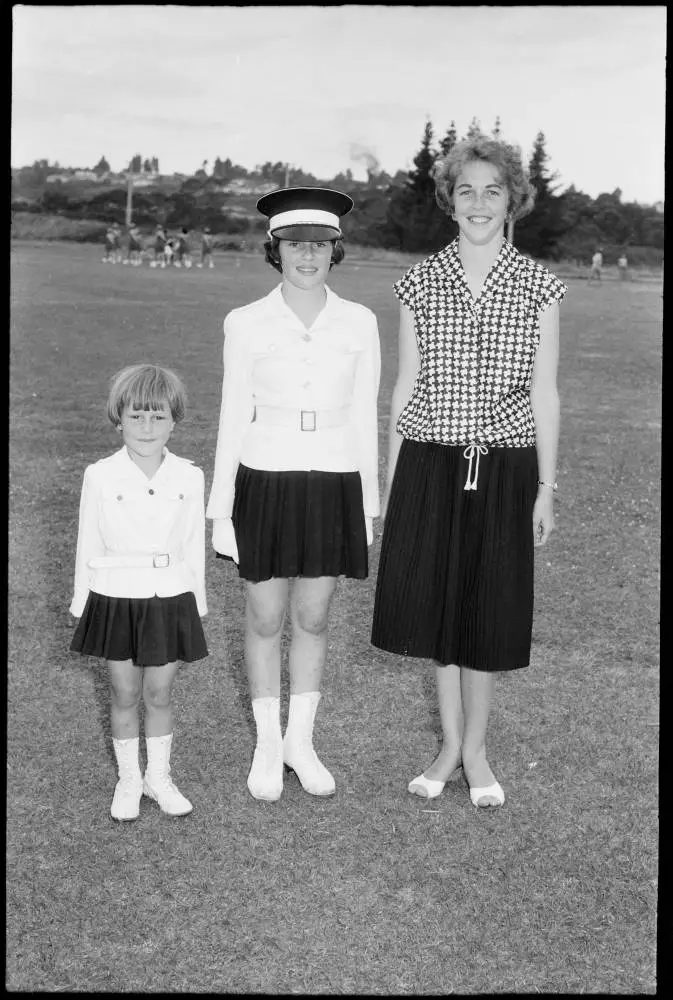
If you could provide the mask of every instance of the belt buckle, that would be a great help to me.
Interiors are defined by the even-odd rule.
[[[312,432],[316,431],[316,410],[300,410],[301,418],[301,430]],[[311,418],[312,424],[311,426],[305,426],[305,417]]]
[[[153,554],[153,566],[156,568],[168,568],[170,561],[170,555],[166,553]]]

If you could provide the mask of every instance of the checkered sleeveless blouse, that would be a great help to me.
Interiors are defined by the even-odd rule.
[[[534,360],[539,341],[539,312],[553,302],[562,300],[568,287],[542,265],[522,255],[505,240],[476,302],[472,297],[458,252],[457,239],[442,250],[410,268],[393,287],[398,300],[413,311],[421,363],[412,395],[399,417],[397,429],[402,436],[416,441],[446,444],[522,447],[536,445],[535,429],[529,393]]]

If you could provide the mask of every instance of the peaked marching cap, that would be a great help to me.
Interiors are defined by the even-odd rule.
[[[349,213],[353,207],[353,201],[348,195],[332,189],[313,187],[293,187],[273,191],[259,199],[256,206],[259,212],[269,218],[268,235],[283,239],[291,239],[301,241],[341,239],[340,218]]]

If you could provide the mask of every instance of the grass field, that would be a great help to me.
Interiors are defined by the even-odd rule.
[[[121,365],[145,359],[174,366],[186,380],[192,406],[171,447],[203,467],[210,486],[220,397],[222,320],[227,310],[265,294],[278,277],[260,258],[218,257],[216,270],[182,272],[103,266],[95,246],[15,246],[11,255],[10,466],[7,817],[6,988],[12,991],[320,994],[655,993],[656,985],[658,680],[661,285],[572,282],[562,310],[562,424],[556,533],[536,557],[536,612],[531,668],[500,677],[490,729],[489,758],[508,796],[503,810],[475,811],[461,777],[431,804],[407,794],[406,784],[434,755],[440,734],[430,664],[384,654],[368,644],[379,540],[374,543],[370,581],[341,583],[336,599],[316,746],[338,782],[332,801],[308,797],[291,775],[278,804],[256,803],[246,790],[254,730],[242,664],[242,592],[233,567],[207,558],[209,658],[181,669],[176,686],[174,775],[196,807],[190,817],[172,821],[144,798],[137,823],[115,825],[108,812],[116,778],[109,731],[106,677],[97,662],[70,654],[70,602],[81,476],[85,465],[119,447],[104,414],[107,379]],[[396,304],[390,287],[402,268],[347,259],[329,279],[335,291],[372,307],[379,318],[383,355],[380,402],[381,472],[396,350]]]

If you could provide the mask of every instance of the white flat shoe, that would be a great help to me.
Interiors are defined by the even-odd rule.
[[[496,780],[492,785],[483,787],[470,787],[470,798],[474,806],[481,808],[496,807],[504,804],[505,798],[504,791]],[[486,802],[482,804],[481,800],[486,797],[496,799],[496,802]]]
[[[423,773],[410,782],[408,786],[408,792],[423,797],[430,799],[438,797],[442,792],[446,784],[446,782],[426,778]]]

